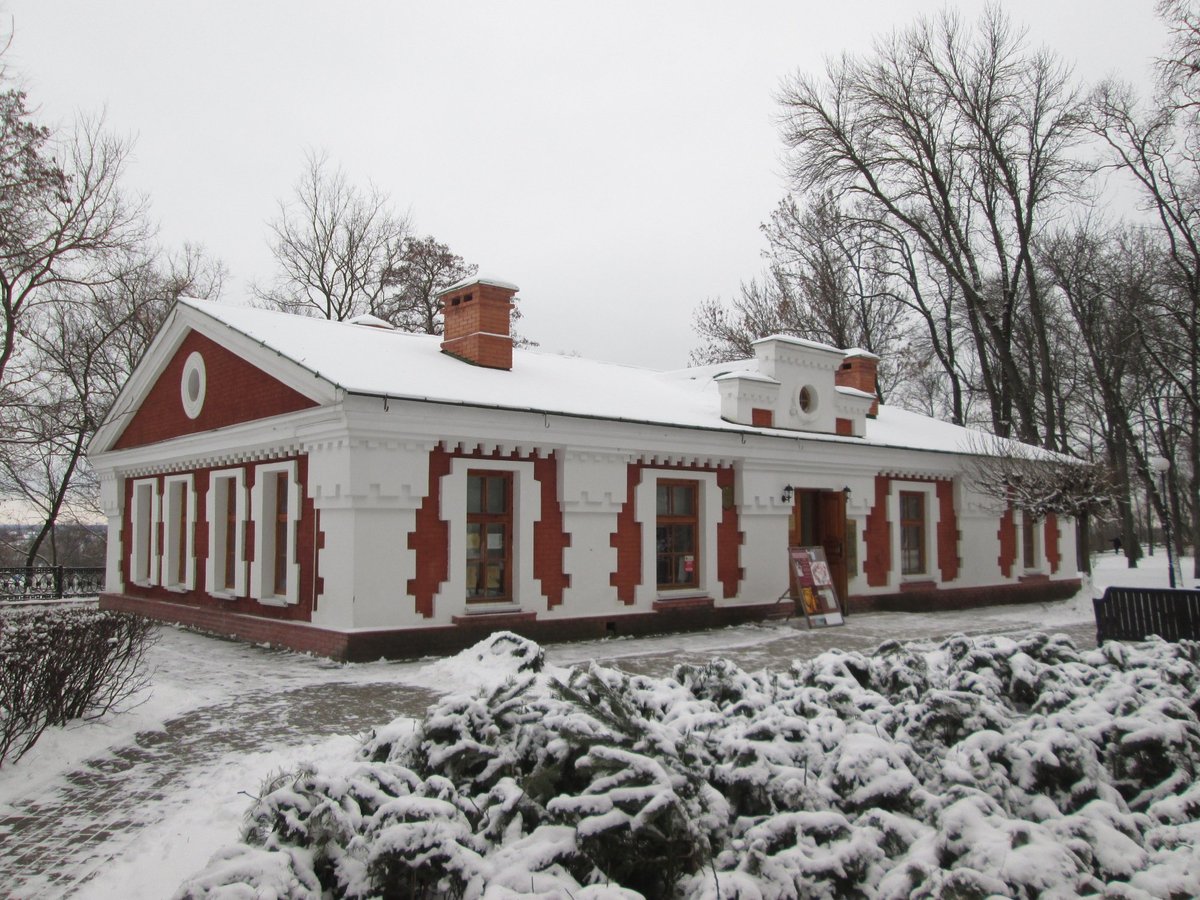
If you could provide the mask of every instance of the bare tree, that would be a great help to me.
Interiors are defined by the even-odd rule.
[[[404,256],[404,247],[410,231],[408,217],[393,212],[387,195],[371,187],[365,192],[350,184],[342,170],[332,167],[326,156],[311,154],[290,201],[281,202],[278,218],[271,224],[271,248],[280,270],[273,287],[254,289],[260,301],[273,308],[341,321],[363,314],[386,314]]]
[[[5,436],[0,442],[0,492],[20,499],[25,510],[37,512],[41,524],[26,548],[26,565],[32,565],[41,556],[44,542],[50,541],[50,562],[57,562],[56,529],[61,520],[94,521],[98,514],[97,485],[84,457],[85,447],[152,339],[173,303],[182,295],[216,298],[224,270],[193,247],[171,257],[142,252],[114,261],[118,269],[89,284],[62,283],[45,288],[53,297],[39,306],[18,367],[23,372],[15,402],[4,408]]]
[[[1194,99],[1195,78],[1185,74],[1195,58],[1194,24],[1197,18],[1189,3],[1163,3],[1162,8],[1183,17],[1172,24],[1178,39],[1183,40],[1176,64],[1164,63],[1164,97],[1155,105],[1143,105],[1130,86],[1113,81],[1104,82],[1092,95],[1092,128],[1108,150],[1110,164],[1130,178],[1138,190],[1160,236],[1165,255],[1164,276],[1171,288],[1152,295],[1130,322],[1181,407],[1172,427],[1187,436],[1178,445],[1163,431],[1162,454],[1183,464],[1188,508],[1193,512],[1189,530],[1193,547],[1200,547],[1200,484],[1200,154],[1197,150],[1200,132]],[[1200,554],[1196,555],[1194,575],[1200,578]],[[1181,476],[1178,465],[1172,469],[1172,481]],[[1190,46],[1182,36],[1193,34]]]
[[[11,91],[0,96],[0,114],[4,116],[0,169],[0,311],[4,323],[0,341],[0,393],[8,387],[8,368],[18,350],[21,333],[38,306],[54,301],[57,286],[96,283],[107,277],[108,260],[134,249],[149,237],[142,200],[131,200],[119,187],[120,174],[129,151],[128,145],[106,133],[100,119],[80,120],[73,137],[56,147],[48,131],[31,123],[22,94]],[[50,155],[57,149],[61,165]]]
[[[1088,551],[1090,524],[1093,518],[1107,516],[1112,507],[1118,484],[1111,470],[1102,463],[1090,463],[1058,454],[1051,454],[1028,445],[981,433],[968,451],[972,456],[965,477],[975,490],[992,499],[998,508],[1016,507],[1035,520],[1041,520],[1052,514],[1068,517],[1076,522],[1078,530],[1078,563],[1082,571],[1091,571]]]
[[[1069,355],[1086,362],[1086,374],[1078,381],[1086,387],[1081,401],[1084,414],[1098,431],[1106,456],[1106,461],[1118,487],[1114,494],[1124,551],[1132,568],[1141,556],[1135,522],[1133,484],[1138,475],[1147,472],[1147,462],[1137,426],[1147,399],[1153,393],[1147,347],[1132,324],[1162,291],[1163,254],[1144,229],[1127,227],[1101,231],[1085,226],[1052,234],[1040,247],[1040,260],[1049,281],[1059,289],[1075,323],[1071,331],[1078,352]]]
[[[442,334],[443,324],[439,293],[462,279],[475,275],[478,269],[476,265],[466,263],[462,257],[452,252],[448,245],[441,243],[431,236],[420,238],[408,238],[404,243],[400,261],[394,276],[394,292],[389,299],[383,317],[404,331],[432,334]]]
[[[771,265],[762,278],[742,284],[739,296],[728,305],[711,299],[699,305],[692,326],[706,342],[691,355],[695,363],[719,362],[752,356],[752,342],[771,333],[788,334],[827,343],[842,348],[860,347],[882,357],[880,380],[881,396],[886,395],[896,380],[898,350],[905,336],[905,309],[894,300],[895,281],[886,270],[869,223],[844,214],[833,197],[821,196],[802,209],[791,196],[783,200],[763,228],[769,242]]]
[[[988,7],[975,29],[968,29],[950,12],[880,40],[872,54],[860,59],[844,56],[829,63],[824,79],[795,75],[781,92],[784,138],[791,151],[790,173],[796,191],[834,190],[865,199],[874,215],[905,236],[961,298],[981,382],[990,402],[993,431],[1053,447],[1066,442],[1057,413],[1051,343],[1039,324],[1045,320],[1045,291],[1033,262],[1034,240],[1062,201],[1077,196],[1084,173],[1073,152],[1083,138],[1083,106],[1066,67],[1051,52],[1027,50],[1024,33],[1013,28],[997,7]],[[1024,317],[1034,344],[1035,368],[1026,366],[1016,347],[1018,321]]]

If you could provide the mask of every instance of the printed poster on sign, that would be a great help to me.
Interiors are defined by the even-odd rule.
[[[822,547],[789,547],[789,557],[791,577],[790,593],[798,608],[803,610],[810,628],[845,624],[836,590],[832,582],[832,575]]]

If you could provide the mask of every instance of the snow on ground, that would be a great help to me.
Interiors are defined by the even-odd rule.
[[[21,762],[0,767],[0,845],[23,839],[15,824],[32,806],[53,810],[70,824],[101,815],[104,830],[72,887],[37,879],[0,850],[0,883],[23,885],[14,896],[62,896],[75,890],[82,897],[156,898],[170,893],[183,877],[201,868],[215,849],[236,839],[244,811],[269,774],[296,767],[300,761],[344,756],[355,732],[400,715],[419,716],[435,694],[472,689],[495,682],[486,660],[452,666],[446,660],[347,664],[165,628],[150,655],[153,689],[126,713],[50,731]],[[1074,599],[1056,603],[925,614],[882,613],[852,616],[844,627],[811,631],[780,624],[745,626],[710,632],[547,646],[548,662],[565,667],[595,659],[662,675],[676,663],[725,656],[750,669],[810,657],[834,646],[865,651],[883,641],[940,638],[954,633],[995,634],[1064,630],[1086,641],[1093,618],[1090,599],[1110,584],[1166,586],[1165,556],[1144,560],[1139,570],[1126,569],[1123,557],[1098,556],[1094,580]],[[121,775],[132,809],[87,810],[86,793],[72,787],[81,774],[134,759]],[[45,864],[62,872],[72,860],[54,857],[72,850],[48,846]]]

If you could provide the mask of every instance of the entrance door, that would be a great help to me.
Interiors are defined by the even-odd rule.
[[[846,559],[846,533],[845,496],[842,491],[810,490],[801,489],[796,491],[789,529],[789,546],[821,546],[824,550],[831,574],[844,614],[846,605],[848,582]]]

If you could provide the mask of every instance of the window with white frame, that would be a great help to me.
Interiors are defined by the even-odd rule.
[[[899,495],[900,519],[900,554],[902,575],[919,575],[927,572],[927,558],[926,535],[927,528],[926,505],[926,497],[924,493],[912,491],[901,491]]]
[[[169,589],[180,591],[193,589],[195,582],[194,559],[194,526],[196,515],[192,474],[168,476],[163,482],[162,515],[165,544],[162,561],[161,583]]]
[[[210,593],[227,596],[242,596],[246,594],[245,532],[246,506],[244,471],[240,468],[216,472],[211,475],[207,501],[207,513],[209,532],[209,550],[207,560],[206,581]]]
[[[1025,570],[1034,570],[1040,568],[1040,548],[1038,520],[1023,511],[1021,524],[1022,550],[1022,565]]]
[[[893,570],[892,578],[902,582],[938,580],[936,532],[940,511],[935,485],[930,482],[897,480],[893,482],[888,511]]]
[[[157,583],[158,571],[158,549],[157,545],[159,509],[157,483],[156,479],[146,479],[133,482],[130,516],[131,520],[130,577],[133,583],[143,586],[149,586]]]
[[[296,466],[294,461],[257,465],[252,493],[255,553],[251,571],[251,596],[263,603],[281,605],[298,603],[299,595],[299,569],[296,544],[300,505],[299,486],[296,480]]]
[[[449,531],[449,573],[434,602],[447,602],[450,609],[478,613],[515,607],[541,596],[541,589],[533,571],[533,531],[541,506],[541,483],[535,479],[533,463],[526,461],[459,457],[452,460],[450,472],[441,479],[440,490]]]
[[[715,472],[695,469],[647,469],[643,470],[642,479],[635,491],[636,520],[642,527],[642,583],[637,599],[665,599],[697,595],[720,596],[721,585],[718,579],[717,526],[722,508],[722,495]]]
[[[673,590],[698,587],[700,583],[699,520],[699,482],[692,480],[658,479],[656,493],[656,556],[657,586],[659,590]]]

